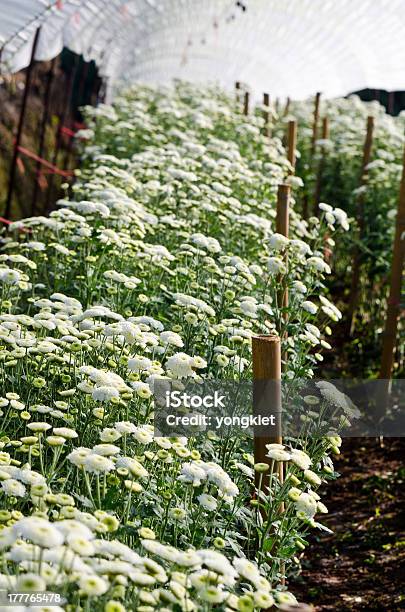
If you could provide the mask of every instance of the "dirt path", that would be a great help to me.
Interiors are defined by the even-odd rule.
[[[308,552],[301,557],[302,571],[291,586],[301,601],[311,603],[318,612],[341,611],[385,611],[394,612],[405,609],[405,440],[386,439],[382,449],[374,439],[348,440],[344,442],[341,455],[335,463],[341,477],[327,487],[323,500],[331,511],[322,522],[334,531],[334,535],[313,535]]]

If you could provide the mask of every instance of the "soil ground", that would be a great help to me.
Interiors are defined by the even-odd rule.
[[[334,531],[333,535],[312,535],[308,553],[304,552],[301,559],[302,571],[289,585],[300,601],[312,604],[317,612],[380,611],[394,612],[405,609],[405,463],[405,439],[384,439],[382,448],[378,440],[371,439],[346,439],[343,444],[342,453],[334,463],[342,476],[327,487],[322,498],[330,510],[322,522]]]

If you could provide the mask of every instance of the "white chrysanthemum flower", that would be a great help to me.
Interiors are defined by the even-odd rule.
[[[267,266],[270,273],[271,274],[276,275],[283,274],[281,275],[286,274],[287,269],[285,263],[281,258],[277,257],[271,257],[267,259]]]
[[[68,456],[67,454],[67,459],[74,465],[78,467],[82,467],[87,456],[91,453],[91,449],[84,447],[80,447],[73,450]]]
[[[51,548],[59,546],[63,543],[64,538],[58,529],[47,520],[40,517],[32,516],[22,518],[13,525],[13,529],[15,533],[37,545],[42,547]]]
[[[46,583],[43,577],[40,576],[31,572],[28,572],[17,577],[17,581],[15,586],[16,592],[42,592],[46,591]]]
[[[115,426],[116,431],[120,433],[121,434],[128,434],[135,433],[136,431],[136,426],[132,423],[128,421],[122,421],[120,422],[116,422],[114,428]]]
[[[99,387],[95,387],[92,392],[92,396],[94,400],[102,402],[110,402],[114,398],[119,398],[119,391],[115,387],[103,385]]]
[[[317,509],[317,503],[313,497],[308,493],[302,492],[299,497],[295,504],[297,512],[301,512],[305,514],[308,518],[312,518],[315,514]]]
[[[144,370],[148,370],[152,365],[152,361],[148,358],[140,355],[136,355],[128,360],[128,368],[132,371],[137,373]]]
[[[267,240],[270,249],[273,250],[278,251],[282,251],[286,249],[289,244],[289,239],[283,235],[278,233],[273,233]]]
[[[96,575],[90,575],[86,574],[79,577],[79,586],[82,592],[86,595],[90,597],[100,596],[107,592],[109,586],[107,581],[100,577]]]
[[[1,482],[1,488],[7,497],[8,496],[20,497],[24,497],[26,490],[25,486],[20,482],[12,478],[7,479]]]
[[[316,256],[312,256],[307,259],[306,262],[309,268],[310,268],[319,272],[329,274],[331,273],[331,269],[329,265],[322,259],[321,258]]]
[[[133,458],[129,457],[119,457],[117,463],[117,467],[123,467],[127,469],[133,476],[141,478],[145,478],[148,476],[148,472],[142,465],[139,461]]]
[[[180,352],[175,354],[167,359],[166,364],[167,369],[171,371],[173,375],[177,378],[185,378],[191,376],[193,373],[193,369],[194,362],[193,358],[185,353]]]
[[[170,331],[165,331],[160,333],[160,338],[163,344],[175,346],[181,349],[184,345],[183,341],[180,335],[174,332]]]
[[[289,461],[291,458],[290,452],[286,451],[284,446],[280,444],[267,444],[266,446],[267,452],[266,456],[276,461]]]
[[[93,453],[89,453],[83,460],[83,466],[86,471],[91,473],[98,474],[106,473],[112,471],[115,467],[113,462],[108,458],[98,454]]]
[[[213,511],[216,510],[217,506],[217,502],[215,498],[211,495],[207,494],[202,494],[197,497],[197,498],[201,506],[205,509],[209,511]]]
[[[313,315],[317,313],[318,307],[312,302],[307,300],[307,301],[302,302],[301,307],[307,312]]]
[[[78,433],[74,430],[70,428],[64,427],[55,427],[53,428],[53,432],[56,436],[60,436],[63,437],[67,439],[74,439],[78,437]]]
[[[299,449],[291,449],[290,454],[291,452],[291,461],[298,467],[303,470],[308,470],[312,462],[312,461],[308,454],[303,451]]]

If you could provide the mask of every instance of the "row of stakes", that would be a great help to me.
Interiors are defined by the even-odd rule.
[[[402,176],[401,178],[390,279],[390,287],[386,317],[379,378],[386,383],[384,393],[387,399],[389,391],[389,384],[392,374],[397,339],[399,318],[401,310],[401,294],[403,275],[405,248],[405,150],[404,147]],[[286,361],[282,355],[280,335],[261,335],[252,338],[253,381],[282,381],[282,363]],[[272,413],[279,415],[275,437],[254,437],[254,463],[269,463],[266,446],[271,443],[283,443],[281,416],[282,402],[280,385],[271,385],[273,395],[270,404]],[[289,234],[289,212],[290,186],[284,183],[279,185],[277,197],[276,231],[288,238]],[[361,253],[357,244],[353,250],[352,283],[348,313],[348,323],[349,331],[353,332],[353,325],[359,294],[359,283],[361,271]],[[371,159],[375,124],[374,117],[368,116],[359,181],[360,186],[366,185],[368,176],[368,165]],[[290,163],[290,173],[295,174],[297,135],[297,120],[289,120],[287,124],[286,145],[287,158]],[[314,159],[317,145],[320,114],[321,93],[315,95],[311,144],[311,158]],[[323,145],[319,159],[315,187],[313,212],[317,215],[321,190],[326,151]],[[357,201],[357,218],[360,241],[364,233],[364,190],[360,190],[360,194]],[[263,96],[264,135],[270,136],[270,97],[266,92]],[[237,102],[243,101],[243,114],[247,116],[249,112],[249,91],[243,91],[241,83],[236,83]],[[326,115],[322,120],[322,140],[329,138],[329,121]],[[281,308],[288,308],[288,292],[283,288],[280,293],[281,297]],[[263,408],[260,398],[256,397],[254,389],[253,408],[255,414],[259,413],[259,406]],[[277,472],[280,482],[284,482],[283,464],[279,463]],[[283,114],[288,115],[291,100],[287,99]],[[262,481],[262,486],[269,487],[271,482]],[[304,210],[304,219],[308,212]]]

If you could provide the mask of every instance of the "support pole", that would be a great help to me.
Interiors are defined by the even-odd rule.
[[[285,116],[289,113],[290,105],[290,101],[291,103],[290,97],[287,97],[285,106],[284,110],[284,114]]]
[[[280,184],[278,187],[277,208],[276,217],[276,232],[279,233],[288,238],[289,232],[289,206],[290,190],[290,186],[286,184]]]
[[[248,116],[249,112],[249,92],[247,91],[245,91],[244,96],[244,103],[243,114],[246,116]]]
[[[30,62],[27,68],[25,86],[16,137],[14,147],[10,170],[9,185],[4,214],[6,218],[9,218],[11,211],[13,193],[16,174],[17,163],[23,130],[27,104],[31,83],[36,51],[40,34],[40,27],[36,31],[33,42],[31,53]]]
[[[313,160],[316,148],[316,143],[318,131],[318,123],[320,107],[320,103],[321,93],[317,92],[315,97],[313,119],[312,134],[311,141],[310,156],[309,161],[311,169],[313,165]],[[309,200],[309,195],[306,191],[303,198],[303,217],[305,220],[308,218]]]
[[[320,196],[322,184],[322,178],[325,162],[325,155],[326,153],[324,145],[321,148],[321,156],[319,162],[316,182],[314,198],[314,206],[313,215],[318,217],[318,208],[320,201]],[[329,121],[328,116],[324,116],[322,123],[322,139],[325,140],[329,138]]]
[[[358,244],[356,244],[354,250],[352,258],[353,263],[350,295],[347,320],[347,328],[350,335],[354,332],[354,317],[358,302],[361,268],[361,252]],[[366,136],[363,149],[363,156],[359,186],[361,187],[365,185],[368,175],[367,167],[370,162],[373,142],[374,120],[374,116],[368,116],[367,121]],[[364,233],[364,193],[360,193],[357,202],[357,219],[359,227],[359,243]]]
[[[312,133],[311,146],[311,160],[315,152],[317,136],[318,132],[318,124],[320,107],[320,103],[321,93],[317,91],[315,98],[314,108],[313,121]]]
[[[56,58],[52,59],[50,68],[47,74],[47,76],[44,97],[44,101],[42,118],[40,130],[38,152],[38,156],[43,159],[44,155],[44,149],[46,129],[48,122],[51,97],[50,95],[54,74]],[[36,215],[36,207],[39,185],[39,180],[41,169],[41,164],[38,160],[36,166],[34,188],[31,209],[31,216]]]
[[[287,153],[287,157],[292,167],[288,174],[295,174],[296,157],[297,135],[297,124],[296,120],[292,120],[288,122],[288,136],[287,140],[288,144]]]
[[[263,335],[252,338],[252,349],[253,371],[254,389],[254,410],[255,414],[261,414],[265,408],[269,414],[281,413],[281,390],[280,383],[272,384],[270,388],[272,397],[268,398],[265,392],[265,407],[264,404],[262,391],[265,391],[265,381],[281,381],[281,348],[280,337],[273,335]],[[272,443],[282,443],[281,428],[281,423],[274,436],[254,436],[254,457],[255,463],[265,463],[270,464],[270,460],[266,456],[267,452],[266,445]]]
[[[268,137],[269,135],[270,137],[270,129],[269,125],[270,121],[270,113],[268,110],[264,110],[263,112],[264,126],[264,135]],[[269,107],[270,103],[270,97],[268,93],[264,93],[263,96],[263,105],[267,107]]]
[[[289,236],[289,204],[291,188],[286,184],[280,184],[278,188],[276,219],[276,232],[288,238]],[[283,286],[280,279],[280,289],[278,293],[278,305],[282,310],[282,317],[280,318],[278,331],[280,336],[283,340],[287,340],[287,332],[285,328],[288,319],[287,310],[289,302],[288,288]],[[285,353],[283,353],[282,360],[285,367],[287,357]],[[285,255],[285,263],[288,264],[287,255]]]
[[[391,271],[390,289],[387,309],[382,351],[381,365],[379,374],[379,378],[386,380],[391,378],[394,360],[394,354],[396,345],[402,286],[403,282],[403,273],[405,254],[405,148],[404,150],[402,174],[396,224]]]

